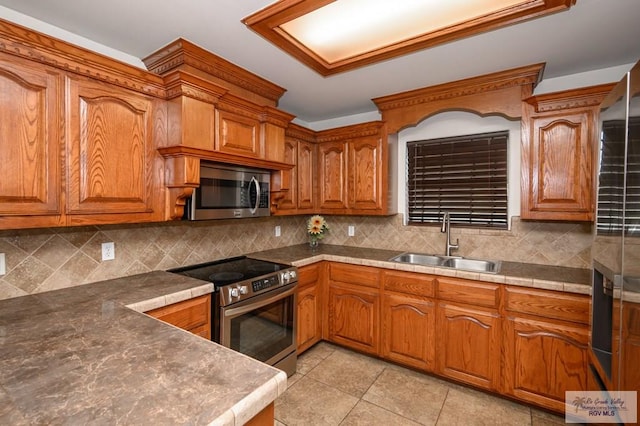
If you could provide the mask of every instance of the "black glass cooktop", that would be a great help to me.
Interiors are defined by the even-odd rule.
[[[207,281],[213,282],[217,291],[219,287],[258,277],[292,267],[288,265],[248,258],[245,256],[230,258],[216,261],[176,268],[167,271]]]

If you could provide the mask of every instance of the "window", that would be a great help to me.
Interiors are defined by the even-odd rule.
[[[444,212],[450,212],[451,223],[473,227],[486,227],[508,229],[507,196],[507,157],[508,131],[503,131],[465,136],[407,142],[408,166],[407,192],[409,224],[425,224],[441,222]]]

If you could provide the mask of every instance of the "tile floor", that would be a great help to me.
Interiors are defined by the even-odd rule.
[[[325,342],[321,342],[303,354],[298,361],[297,373],[289,378],[288,389],[275,403],[275,426],[303,425],[307,426],[328,425],[466,425],[532,425],[536,426],[564,424],[564,419],[538,410],[423,374],[351,351]]]

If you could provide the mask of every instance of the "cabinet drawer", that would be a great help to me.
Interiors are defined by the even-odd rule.
[[[547,291],[525,288],[509,287],[505,287],[505,307],[507,311],[540,316],[545,318],[576,322],[585,324],[589,324],[590,306],[590,298],[586,296]]]
[[[438,287],[438,298],[445,300],[454,301],[471,304],[476,306],[493,307],[497,307],[499,300],[499,284],[483,283],[461,279],[445,277],[440,277],[437,279]]]
[[[379,269],[371,267],[362,266],[338,263],[332,263],[330,266],[330,280],[334,282],[340,282],[365,286],[370,287],[379,288],[380,284],[380,279]]]
[[[210,331],[211,295],[205,295],[199,297],[180,302],[156,309],[147,312],[145,313],[155,318],[204,337],[210,338]]]
[[[428,275],[414,273],[397,271],[384,271],[383,277],[384,289],[413,295],[417,295],[429,297],[434,297],[435,293],[435,277]]]
[[[314,264],[298,268],[298,286],[303,287],[316,284],[319,280],[321,263]]]

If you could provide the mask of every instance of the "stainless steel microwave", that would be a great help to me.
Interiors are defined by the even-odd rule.
[[[185,218],[191,220],[201,220],[270,216],[270,172],[266,170],[255,169],[210,163],[201,164],[200,187],[195,189],[192,197],[188,199],[185,208]]]

